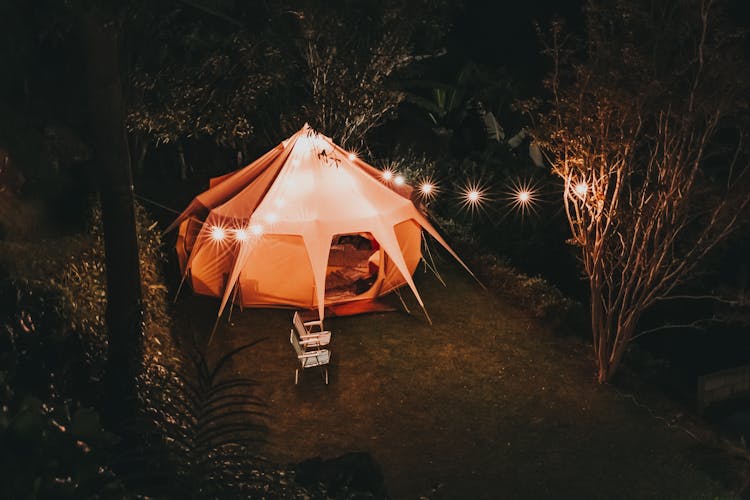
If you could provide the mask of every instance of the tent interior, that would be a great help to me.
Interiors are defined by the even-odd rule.
[[[382,252],[379,245],[370,233],[360,233],[356,234],[343,234],[334,236],[330,250],[326,275],[326,289],[325,296],[327,301],[341,300],[358,296],[370,290],[375,283],[381,267]]]

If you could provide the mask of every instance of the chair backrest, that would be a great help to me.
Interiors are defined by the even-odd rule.
[[[293,346],[298,356],[301,356],[305,352],[302,346],[300,345],[299,340],[297,335],[296,335],[294,330],[290,330],[290,342]]]
[[[293,322],[294,326],[298,333],[300,337],[306,333],[306,330],[301,318],[298,312],[296,310],[293,317]]]

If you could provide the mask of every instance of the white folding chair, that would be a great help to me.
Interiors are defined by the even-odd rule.
[[[297,385],[299,380],[299,370],[318,366],[323,369],[325,382],[327,385],[329,379],[327,366],[330,360],[330,351],[326,349],[306,350],[297,337],[293,329],[290,333],[290,342],[293,346],[300,364],[300,368],[295,368],[295,385]]]
[[[296,310],[293,317],[293,325],[292,334],[296,331],[300,345],[307,347],[321,347],[329,344],[331,339],[331,331],[323,331],[323,322],[320,320],[307,322],[303,322],[298,312]],[[317,331],[312,331],[316,325],[320,329]]]

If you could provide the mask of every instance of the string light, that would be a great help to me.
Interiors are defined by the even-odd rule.
[[[584,197],[588,192],[588,186],[586,182],[585,181],[581,181],[576,184],[574,189],[576,194],[580,197]]]
[[[399,186],[401,186],[405,184],[405,180],[404,176],[399,174],[400,175],[396,175],[394,179],[394,183]]]
[[[348,159],[351,161],[353,161],[357,159],[357,154],[354,152],[350,152],[348,155]]]
[[[466,209],[472,212],[482,207],[482,206],[486,200],[486,196],[484,188],[478,182],[470,182],[461,190],[462,198],[460,202],[461,208]]]
[[[420,193],[422,197],[426,199],[430,199],[434,198],[437,192],[437,188],[435,184],[431,179],[427,178],[422,181],[419,188]]]
[[[242,228],[238,229],[234,229],[234,236],[237,241],[244,242],[249,238],[249,235],[246,229]]]
[[[225,239],[226,235],[225,229],[219,226],[214,226],[211,230],[210,234],[212,239],[215,241],[222,241]]]
[[[262,225],[258,224],[254,224],[250,226],[250,230],[253,235],[258,236],[262,235],[264,231],[264,229]]]
[[[386,168],[382,171],[381,175],[383,179],[387,182],[392,180],[394,176],[394,171],[390,168]]]
[[[513,184],[509,193],[509,204],[511,208],[519,210],[522,216],[531,211],[535,211],[535,204],[539,201],[536,188],[531,182],[525,181],[521,181]]]

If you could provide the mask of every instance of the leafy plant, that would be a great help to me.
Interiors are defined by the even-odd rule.
[[[48,290],[27,282],[4,280],[1,294],[3,308],[0,318],[0,461],[4,479],[0,484],[0,498],[41,498],[70,499],[107,494],[124,497],[127,489],[109,464],[118,437],[102,428],[90,394],[98,392],[98,384],[90,375],[87,351],[78,334],[67,330],[65,322],[58,317],[60,299]]]
[[[285,488],[257,453],[260,444],[264,442],[267,429],[262,422],[267,416],[264,410],[266,405],[255,393],[258,382],[248,377],[227,375],[227,369],[235,355],[256,345],[264,339],[244,344],[225,354],[211,365],[193,337],[192,346],[183,354],[179,348],[160,362],[148,363],[142,382],[143,397],[147,414],[155,426],[162,441],[150,449],[151,460],[175,477],[167,484],[155,477],[141,478],[141,482],[153,485],[153,493],[179,497],[208,497],[247,496],[254,497],[267,493],[268,487]]]

